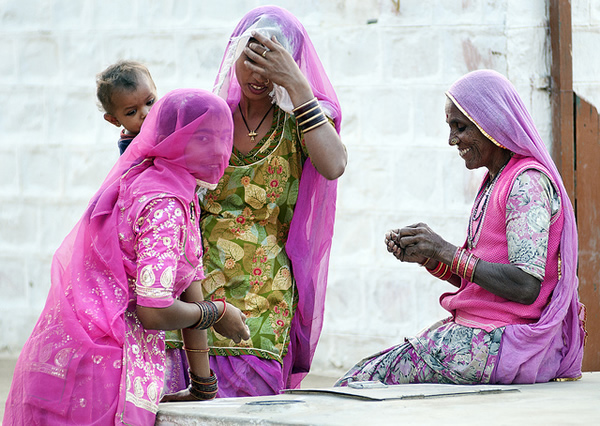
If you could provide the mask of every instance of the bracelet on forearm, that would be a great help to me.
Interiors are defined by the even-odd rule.
[[[469,281],[469,282],[473,282],[473,278],[476,267],[480,259],[478,257],[462,248],[457,248],[452,261],[451,272]]]
[[[313,98],[302,104],[292,109],[293,114],[297,117],[315,106],[319,106],[317,97],[313,97]]]
[[[219,301],[223,302],[224,306],[220,316],[216,319],[215,324],[219,322],[224,316],[226,312],[227,308],[227,303],[225,298],[220,298],[222,299],[216,299],[212,302]]]
[[[293,112],[300,130],[304,134],[328,122],[328,120],[321,108],[317,98],[316,97],[293,109]]]
[[[212,370],[210,370],[211,376],[207,378],[201,377],[196,375],[192,373],[191,369],[188,369],[190,380],[190,385],[188,388],[190,394],[199,400],[207,400],[214,399],[217,393],[218,389],[218,381],[216,376]]]
[[[184,346],[183,348],[186,352],[197,353],[207,353],[211,350],[208,348],[204,348],[198,349],[188,348]]]
[[[200,311],[200,316],[198,321],[188,328],[193,329],[198,329],[203,330],[209,328],[216,323],[218,316],[218,309],[216,305],[211,301],[204,301],[200,302],[192,302],[199,307]]]
[[[426,268],[427,271],[437,278],[441,279],[442,280],[449,280],[452,275],[451,268],[446,264],[442,262],[438,262],[438,263],[437,267],[432,270],[433,269]]]

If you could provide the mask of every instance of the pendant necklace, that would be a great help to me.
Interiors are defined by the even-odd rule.
[[[244,123],[248,131],[248,135],[253,143],[257,135],[257,131],[260,127],[273,107],[274,105],[275,104],[271,104],[271,106],[266,113],[254,131],[250,130],[243,113],[239,104],[238,103],[238,108],[239,110]]]

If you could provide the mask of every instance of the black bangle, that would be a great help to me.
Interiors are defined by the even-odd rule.
[[[214,399],[218,390],[218,381],[216,376],[211,368],[211,376],[207,378],[200,377],[192,373],[191,369],[188,369],[189,374],[190,378],[190,385],[188,388],[190,394],[199,400],[207,400]]]
[[[319,113],[309,119],[305,120],[303,123],[299,123],[298,125],[302,132],[304,134],[328,122],[326,117],[323,112],[319,112]]]
[[[317,98],[316,97],[311,100],[294,109],[293,112],[296,119],[299,130],[304,134],[328,122],[327,118],[323,112]]]
[[[313,98],[298,107],[296,107],[292,110],[293,114],[297,117],[300,116],[308,111],[314,107],[319,105],[318,100],[315,96],[314,98]]]
[[[199,320],[188,328],[191,329],[198,329],[202,330],[210,328],[211,326],[215,324],[218,318],[218,309],[215,303],[211,301],[204,301],[200,302],[192,302],[199,307],[200,311],[200,315]]]

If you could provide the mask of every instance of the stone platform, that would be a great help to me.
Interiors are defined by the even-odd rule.
[[[160,404],[156,425],[389,425],[401,424],[412,425],[529,425],[600,425],[600,372],[585,373],[580,381],[506,386],[406,385],[374,387],[367,383],[362,388],[311,388],[287,392],[279,396],[222,399],[206,402]]]

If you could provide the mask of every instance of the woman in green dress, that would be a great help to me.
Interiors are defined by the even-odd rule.
[[[216,333],[209,333],[211,367],[219,378],[219,397],[246,396],[277,394],[281,389],[297,387],[309,369],[322,325],[324,299],[335,209],[336,180],[344,171],[348,157],[339,136],[341,113],[337,98],[306,32],[298,20],[284,9],[270,6],[253,9],[238,24],[228,44],[215,86],[215,93],[224,98],[231,108],[234,121],[234,146],[229,166],[216,188],[201,196],[201,232],[203,237],[205,278],[203,288],[205,297],[212,300],[224,298],[246,314],[251,337],[238,343]]]

